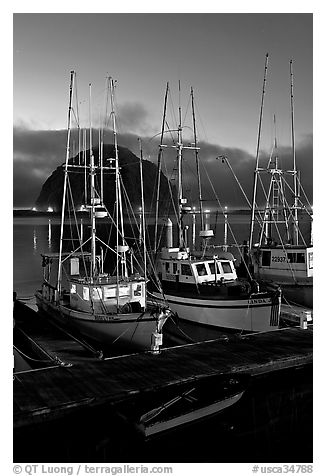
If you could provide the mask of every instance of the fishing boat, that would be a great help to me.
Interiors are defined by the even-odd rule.
[[[152,391],[134,398],[132,402],[125,402],[114,407],[116,412],[135,427],[142,436],[146,439],[162,435],[174,430],[180,429],[186,426],[214,416],[234,405],[240,400],[249,384],[250,377],[244,374],[229,374],[227,375],[214,375],[203,377],[175,385],[171,385],[158,391]]]
[[[166,235],[166,244],[158,253],[157,265],[164,296],[173,312],[181,320],[210,330],[243,331],[248,332],[269,331],[277,328],[279,324],[280,306],[280,291],[276,290],[271,292],[261,289],[253,279],[239,279],[235,266],[235,258],[224,246],[211,248],[209,243],[214,233],[204,216],[199,163],[193,90],[191,90],[193,141],[190,145],[183,144],[183,129],[181,109],[179,104],[179,119],[177,128],[173,131],[166,128],[167,120],[163,118],[158,166],[158,175],[160,172],[162,151],[168,147],[163,141],[165,133],[177,132],[177,137],[170,146],[177,150],[176,166],[177,174],[176,212],[177,242],[174,246],[173,223],[169,217],[165,223]],[[196,236],[196,215],[184,194],[183,175],[184,150],[195,151],[199,204],[200,226],[199,237]],[[187,216],[192,230],[192,246],[189,246],[187,234],[189,227],[186,223]],[[154,249],[158,249],[156,237],[159,233],[155,232],[155,242]],[[167,87],[165,98],[164,114],[166,113]],[[156,224],[158,220],[158,206],[156,212]],[[158,293],[153,292],[154,297],[158,297]]]
[[[94,155],[92,145],[91,106],[90,117],[89,153],[85,155],[84,164],[70,158],[71,121],[73,113],[73,97],[76,72],[72,71],[70,80],[67,144],[65,162],[63,166],[64,178],[59,249],[58,253],[44,253],[42,264],[44,272],[42,288],[36,292],[36,300],[39,310],[63,324],[74,328],[87,337],[106,346],[142,350],[158,350],[162,342],[162,328],[170,313],[166,305],[147,304],[147,281],[146,268],[143,276],[134,263],[135,256],[128,244],[125,235],[124,215],[122,207],[122,189],[119,161],[115,114],[115,83],[111,78],[107,78],[107,91],[111,104],[112,129],[114,140],[114,157],[100,157],[100,145],[97,158]],[[83,209],[89,212],[90,236],[85,238],[76,211],[71,190],[70,176],[74,173],[85,174],[85,204]],[[115,176],[115,206],[111,215],[104,202],[103,177],[105,173]],[[107,242],[98,235],[99,221],[106,220],[115,232]],[[111,261],[106,265],[111,272],[105,272],[105,257],[106,253]],[[91,104],[91,84],[90,86],[90,106]]]
[[[268,55],[266,57],[264,83],[261,104],[260,124],[257,145],[256,161],[249,246],[251,251],[253,271],[256,279],[261,283],[272,288],[281,287],[285,299],[293,303],[299,304],[313,308],[313,245],[312,230],[313,212],[302,186],[296,163],[295,137],[294,130],[293,82],[292,59],[290,63],[290,87],[291,121],[292,153],[292,169],[284,170],[280,165],[276,135],[276,120],[274,115],[275,134],[273,148],[266,167],[262,166],[259,154],[260,135],[265,89]],[[310,225],[310,232],[303,233],[302,229],[305,224]],[[261,195],[266,204],[260,208],[258,205]],[[261,189],[258,188],[258,183],[262,185]],[[262,180],[265,175],[266,181]]]

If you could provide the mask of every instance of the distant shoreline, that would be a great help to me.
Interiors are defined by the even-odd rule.
[[[56,212],[38,211],[22,209],[13,209],[13,217],[28,217],[32,216],[37,217],[57,217],[61,216],[61,212]],[[251,209],[228,209],[227,214],[233,215],[237,214],[238,215],[251,215]],[[77,212],[77,216],[87,216],[89,212]],[[212,210],[209,212],[214,216],[217,212],[216,210]],[[222,211],[217,214],[223,215]],[[135,214],[139,214],[138,210]],[[148,215],[148,213],[145,214]]]

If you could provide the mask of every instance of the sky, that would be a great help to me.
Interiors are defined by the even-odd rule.
[[[209,175],[214,177],[214,185],[229,206],[243,204],[241,194],[234,194],[233,179],[227,170],[220,167],[214,159],[220,154],[226,154],[241,183],[249,191],[253,178],[265,57],[269,53],[261,144],[262,154],[269,155],[275,135],[273,121],[275,115],[278,147],[286,167],[290,168],[291,144],[290,82],[289,61],[293,59],[294,87],[294,109],[297,164],[301,171],[302,182],[308,195],[312,196],[313,130],[313,15],[308,13],[186,13],[14,13],[13,18],[13,203],[14,207],[32,207],[45,180],[64,159],[65,131],[67,124],[69,73],[72,69],[76,71],[81,123],[84,128],[88,123],[88,84],[92,82],[92,121],[96,129],[104,100],[105,78],[109,75],[117,80],[117,112],[119,119],[119,144],[128,146],[135,154],[138,150],[137,137],[142,137],[147,159],[157,162],[157,141],[151,138],[160,132],[165,88],[169,81],[174,108],[178,107],[178,81],[181,85],[181,104],[187,108],[190,86],[194,89],[201,160]]]

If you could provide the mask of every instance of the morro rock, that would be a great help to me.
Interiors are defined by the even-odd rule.
[[[128,149],[120,146],[118,149],[119,163],[122,181],[122,199],[125,206],[130,203],[136,212],[141,205],[140,159]],[[63,192],[64,174],[64,166],[62,165],[57,168],[45,182],[42,187],[40,194],[35,204],[38,210],[45,211],[50,207],[56,212],[61,210]],[[143,173],[144,195],[145,207],[146,211],[151,211],[155,210],[156,194],[157,172],[156,165],[147,160],[143,160]],[[75,210],[85,204],[85,176],[84,169],[77,167],[75,168],[71,167],[69,175],[69,183],[68,185],[71,197],[70,203],[74,203]],[[113,210],[115,199],[115,174],[108,171],[104,171],[103,178],[103,188],[104,202],[109,211]],[[160,199],[160,213],[164,210],[171,201],[168,181],[162,172],[161,176]],[[115,156],[113,144],[104,144],[103,149],[103,165],[107,167]],[[80,153],[68,161],[72,165],[82,165],[84,160],[83,154]],[[94,147],[93,152],[95,165],[98,165],[99,157],[99,151],[98,147]],[[89,149],[86,153],[86,163],[89,164]],[[98,184],[100,179],[97,174],[96,181]],[[88,179],[87,189],[89,194],[89,177]]]

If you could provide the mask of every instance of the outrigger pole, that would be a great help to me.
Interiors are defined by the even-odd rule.
[[[250,249],[252,248],[255,213],[256,199],[257,187],[258,175],[259,155],[261,134],[261,130],[263,113],[263,109],[265,93],[266,82],[268,63],[268,54],[267,52],[265,59],[264,73],[262,94],[261,101],[260,115],[259,122],[257,142],[256,155],[256,159],[254,177],[253,195],[252,204],[251,223],[250,227],[249,248]]]
[[[74,81],[76,73],[72,70],[70,73],[69,101],[68,116],[67,139],[66,152],[66,156],[64,170],[64,178],[63,197],[62,204],[61,223],[60,234],[59,257],[58,271],[57,284],[57,288],[55,292],[55,301],[59,300],[59,298],[61,291],[62,265],[63,232],[65,211],[66,196],[68,175],[68,166],[70,151],[71,124],[72,108],[73,95],[74,85]]]

